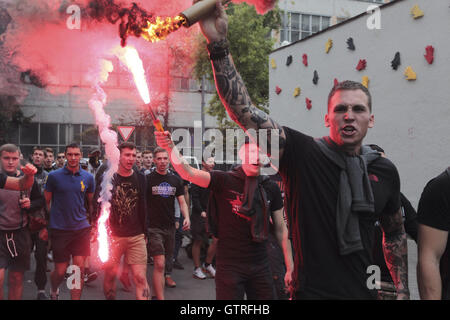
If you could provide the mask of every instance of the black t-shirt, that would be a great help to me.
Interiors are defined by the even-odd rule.
[[[111,211],[109,221],[112,233],[114,236],[125,237],[129,237],[138,235],[142,233],[142,228],[139,213],[139,192],[137,175],[133,174],[127,177],[124,177],[116,173],[113,177],[112,184],[113,184],[111,204]]]
[[[169,229],[175,227],[175,209],[174,202],[176,197],[184,194],[183,184],[181,179],[172,173],[168,173],[165,175],[161,175],[156,170],[147,175],[148,209],[149,207],[149,226],[152,228]]]
[[[7,175],[3,174],[5,173],[0,173],[0,187],[1,189],[4,188],[5,182],[6,184]]]
[[[211,181],[209,187],[214,194],[217,202],[216,204],[218,212],[218,244],[216,256],[217,263],[224,265],[248,263],[257,264],[267,259],[267,255],[266,242],[256,242],[252,240],[250,224],[249,218],[237,212],[244,199],[244,190],[245,178],[240,178],[227,172],[219,171],[211,171]],[[277,198],[274,198],[274,189],[273,186],[266,190],[267,197],[270,202],[270,211],[279,210],[282,206]]]
[[[444,172],[428,182],[423,191],[418,206],[418,222],[421,224],[444,231],[450,231],[450,178],[446,172]],[[443,297],[450,300],[450,235],[447,241],[446,249],[440,260],[440,271],[443,284]]]
[[[371,163],[368,168],[368,172],[375,201],[375,213],[371,214],[366,213],[359,215],[360,233],[364,249],[347,255],[340,255],[338,245],[336,227],[336,209],[339,191],[340,169],[322,153],[313,138],[292,129],[284,127],[287,139],[280,165],[280,173],[285,184],[286,210],[290,234],[294,250],[295,273],[294,278],[298,296],[314,298],[345,299],[367,299],[376,298],[376,291],[367,289],[367,278],[373,274],[367,274],[367,268],[373,264],[371,252],[373,245],[375,221],[380,218],[381,214],[390,215],[398,211],[400,204],[399,196],[400,190],[399,175],[394,165],[387,159],[381,157]]]

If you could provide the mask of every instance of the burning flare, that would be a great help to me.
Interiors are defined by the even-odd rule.
[[[141,97],[145,104],[150,103],[150,96],[145,75],[145,71],[141,60],[137,51],[134,47],[128,46],[124,48],[117,46],[113,51],[114,53],[119,59],[128,69],[132,73],[136,86]]]
[[[181,16],[177,16],[173,18],[169,17],[163,19],[157,16],[154,24],[147,20],[147,27],[142,29],[142,33],[141,36],[148,41],[152,42],[156,42],[164,39],[171,33],[177,30],[186,23],[186,19]]]
[[[103,176],[100,195],[99,199],[101,208],[97,226],[98,256],[103,264],[109,259],[110,242],[109,244],[109,228],[108,224],[111,206],[110,201],[112,196],[111,191],[113,187],[111,182],[114,174],[118,168],[120,153],[117,147],[118,144],[117,133],[110,129],[111,125],[111,121],[110,116],[105,113],[104,108],[106,101],[106,95],[100,85],[107,81],[109,74],[113,69],[112,62],[105,60],[100,60],[99,69],[92,73],[87,79],[92,83],[95,93],[89,101],[89,108],[93,111],[101,139],[104,144],[105,150],[108,160],[108,166]]]

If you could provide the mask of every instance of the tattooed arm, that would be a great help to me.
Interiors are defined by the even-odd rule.
[[[268,133],[267,150],[272,150],[270,129],[274,129],[278,132],[279,142],[279,154],[272,154],[269,156],[280,159],[282,155],[286,138],[283,128],[265,113],[253,105],[245,85],[235,66],[232,58],[228,51],[228,43],[226,39],[227,31],[227,17],[223,6],[220,0],[217,0],[216,9],[216,13],[202,20],[200,24],[201,29],[207,41],[214,74],[217,91],[231,119],[250,135],[256,138],[255,135],[260,129],[267,129]]]
[[[383,231],[383,249],[386,263],[397,290],[397,299],[409,299],[408,278],[407,239],[403,224],[403,220],[400,209],[393,215],[386,215],[381,218],[381,223]]]

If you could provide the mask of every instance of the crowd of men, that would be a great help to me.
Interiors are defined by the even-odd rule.
[[[173,143],[169,132],[154,132],[158,146],[153,152],[138,152],[132,143],[121,143],[118,170],[111,176],[112,189],[105,182],[106,163],[100,164],[100,150],[91,150],[89,164],[80,164],[82,150],[74,143],[65,147],[63,166],[54,171],[53,152],[35,147],[31,164],[19,167],[20,151],[13,144],[1,145],[0,206],[0,286],[8,269],[9,299],[21,299],[23,274],[29,267],[32,240],[35,247],[36,266],[35,279],[39,293],[43,293],[46,249],[50,241],[55,265],[51,277],[51,299],[58,299],[60,285],[70,262],[84,271],[91,252],[91,240],[107,190],[111,190],[110,205],[111,257],[104,266],[104,293],[106,299],[115,299],[118,268],[122,264],[120,279],[127,278],[130,270],[136,289],[136,299],[164,299],[164,286],[177,286],[170,276],[177,253],[177,230],[191,230],[194,239],[192,252],[195,278],[204,279],[206,274],[215,277],[217,299],[284,299],[288,290],[291,299],[409,299],[407,245],[406,231],[418,243],[418,285],[421,299],[450,299],[449,289],[450,169],[430,180],[422,192],[417,213],[400,191],[400,179],[397,169],[379,146],[362,144],[368,130],[374,127],[371,93],[362,84],[351,81],[338,82],[329,93],[325,123],[330,135],[318,139],[279,124],[253,105],[244,83],[233,63],[227,38],[227,15],[219,0],[216,11],[200,22],[214,73],[217,91],[230,117],[248,133],[248,139],[238,152],[241,163],[228,172],[213,170],[213,159],[204,159],[201,170],[190,166]],[[276,161],[284,192],[284,200],[276,179],[260,174],[267,151],[261,147],[251,130],[276,129],[279,135],[268,136],[268,146],[276,138],[281,149],[269,156]],[[369,269],[374,266],[384,270],[381,278],[371,285]],[[199,259],[202,244],[210,241],[204,264]],[[191,182],[192,215],[186,197],[186,182]],[[149,259],[154,265],[151,281],[145,276]],[[82,287],[71,290],[71,299],[80,299]],[[170,161],[176,171],[168,171]],[[178,209],[180,220],[174,217]]]

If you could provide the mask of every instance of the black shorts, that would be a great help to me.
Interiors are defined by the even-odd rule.
[[[28,227],[26,227],[12,231],[4,231],[0,230],[0,269],[8,269],[14,271],[26,271],[30,269],[30,263],[31,247],[32,245],[30,233]]]
[[[201,216],[194,216],[194,214],[191,218],[191,234],[194,240],[200,240],[198,241],[208,242],[209,238],[209,235],[206,228],[206,218],[202,218]]]
[[[53,253],[54,262],[57,263],[70,262],[70,256],[81,256],[85,257],[90,256],[90,241],[91,227],[82,229],[78,230],[68,230],[50,229],[50,236],[51,246]]]

